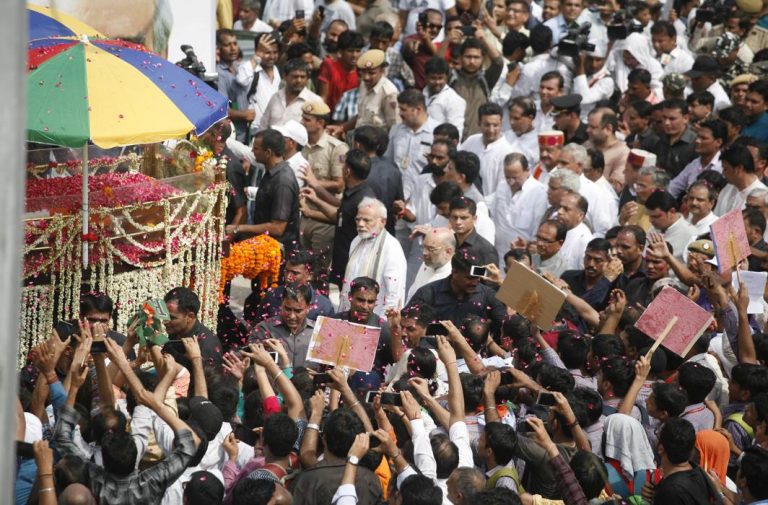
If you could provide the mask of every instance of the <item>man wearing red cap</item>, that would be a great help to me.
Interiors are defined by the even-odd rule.
[[[542,132],[538,134],[539,145],[540,161],[533,170],[532,174],[535,179],[545,184],[549,177],[549,173],[554,170],[557,166],[560,150],[564,143],[564,132],[554,130]]]

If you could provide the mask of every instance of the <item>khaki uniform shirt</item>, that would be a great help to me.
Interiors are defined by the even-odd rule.
[[[395,85],[386,77],[382,77],[376,85],[370,90],[361,82],[358,103],[358,114],[356,127],[368,125],[377,127],[381,127],[388,131],[394,125],[400,122],[397,100],[398,91]]]
[[[313,169],[314,173],[319,180],[329,180],[342,177],[343,170],[346,154],[350,147],[345,143],[325,133],[324,132],[318,141],[315,145],[308,145],[303,148],[302,154],[309,162]]]

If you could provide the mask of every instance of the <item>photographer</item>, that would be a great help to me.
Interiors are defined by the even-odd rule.
[[[560,14],[544,23],[544,25],[550,28],[553,36],[552,41],[555,46],[558,42],[568,34],[569,29],[577,28],[585,23],[593,21],[592,15],[589,10],[584,10],[584,0],[561,0],[561,5]]]
[[[582,99],[581,106],[581,120],[585,120],[590,111],[594,109],[596,103],[610,98],[614,91],[615,83],[605,66],[608,48],[604,41],[595,43],[595,49],[588,52],[581,52],[574,60],[574,72],[573,93],[581,95]]]

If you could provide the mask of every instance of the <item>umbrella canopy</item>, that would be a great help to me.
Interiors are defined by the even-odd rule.
[[[51,9],[47,7],[32,5],[27,5],[29,28],[28,30],[29,40],[35,40],[54,37],[79,37],[83,35],[90,37],[96,37],[105,38],[97,30],[79,21],[73,17]]]
[[[78,38],[54,38],[31,40],[28,46],[27,119],[28,139],[35,142],[82,148],[89,140],[103,148],[161,141],[182,137],[191,131],[200,134],[227,115],[228,99],[188,72],[156,55],[146,52],[137,44],[114,40],[92,39],[85,36]]]

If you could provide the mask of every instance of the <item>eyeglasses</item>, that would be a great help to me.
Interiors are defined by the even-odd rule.
[[[426,27],[429,29],[433,29],[438,30],[442,29],[442,25],[441,24],[427,23]]]

